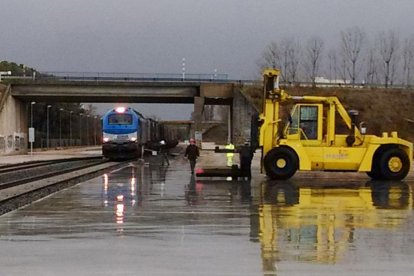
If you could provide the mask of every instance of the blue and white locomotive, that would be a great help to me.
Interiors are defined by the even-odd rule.
[[[147,142],[151,140],[151,131],[154,127],[154,121],[146,118],[141,114],[132,108],[118,107],[107,112],[102,119],[103,141],[102,148],[103,156],[110,159],[124,159],[135,158],[141,155],[141,149]]]

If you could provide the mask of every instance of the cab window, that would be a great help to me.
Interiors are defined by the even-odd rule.
[[[111,125],[128,125],[132,124],[132,116],[129,114],[110,114],[108,118],[108,124]]]
[[[297,134],[299,131],[299,106],[295,106],[289,119],[289,125],[288,134]]]
[[[303,138],[307,139],[317,139],[317,135],[318,133],[317,129],[318,125],[318,106],[301,106],[300,109],[300,127],[306,137]]]

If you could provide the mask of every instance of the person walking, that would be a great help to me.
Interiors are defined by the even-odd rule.
[[[188,159],[190,163],[191,173],[192,174],[194,174],[194,170],[197,158],[200,156],[199,151],[199,149],[195,143],[195,141],[192,137],[190,140],[190,144],[187,147],[185,151],[184,157]]]
[[[168,167],[170,165],[168,157],[168,149],[165,141],[163,140],[161,140],[160,143],[160,152],[162,159],[162,165],[163,167],[165,162],[166,163]]]

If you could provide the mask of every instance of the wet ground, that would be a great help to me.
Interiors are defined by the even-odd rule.
[[[171,160],[170,166],[160,166],[160,161],[155,156],[143,164],[132,162],[124,168],[67,189],[19,210],[0,216],[0,247],[2,251],[0,258],[1,275],[289,275],[412,275],[414,268],[414,249],[413,182],[411,177],[406,182],[391,183],[374,183],[363,177],[358,179],[319,179],[296,177],[286,183],[269,183],[258,177],[251,181],[233,181],[193,178],[189,172],[189,165],[179,157]]]

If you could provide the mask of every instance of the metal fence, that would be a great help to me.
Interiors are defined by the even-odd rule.
[[[121,81],[123,82],[128,81],[132,82],[137,81],[228,81],[228,74],[184,74],[162,73],[127,73],[105,72],[41,72],[36,76],[36,80],[52,80],[75,81]]]
[[[247,86],[255,85],[262,86],[262,80],[258,79],[248,80],[250,79],[229,79],[228,74],[220,74],[216,73],[206,74],[195,74],[163,73],[128,73],[106,72],[66,72],[60,71],[56,72],[48,71],[44,71],[30,76],[2,76],[4,81],[14,82],[59,81],[74,81],[97,82],[147,82],[160,82],[164,81],[177,82],[211,82],[234,83]],[[358,83],[352,84],[348,82],[310,82],[299,81],[295,82],[281,82],[280,85],[284,87],[309,87],[342,88],[360,88],[358,89],[373,88],[402,89],[414,89],[413,85],[399,84],[394,84],[386,86],[380,83]]]

